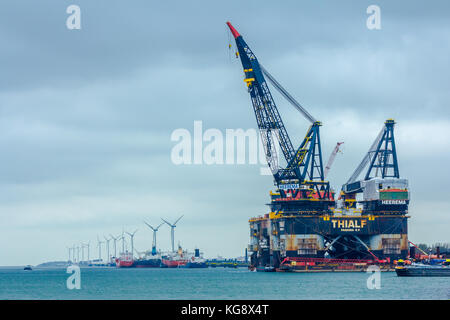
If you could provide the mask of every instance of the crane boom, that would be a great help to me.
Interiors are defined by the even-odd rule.
[[[326,178],[329,171],[334,161],[336,156],[339,151],[340,147],[344,142],[337,142],[337,143],[328,161],[324,171],[324,177]]]
[[[361,173],[362,171],[367,165],[370,161],[371,156],[376,149],[377,146],[383,135],[385,131],[385,127],[382,128],[382,129],[375,140],[371,146],[369,150],[362,160],[346,183],[346,184],[350,184],[355,182]]]
[[[258,60],[249,47],[233,26],[228,21],[228,25],[235,39],[241,61],[244,69],[245,77],[244,82],[246,82],[251,98],[252,103],[263,144],[267,161],[270,168],[276,180],[279,169],[275,146],[273,139],[274,135],[279,142],[281,150],[287,162],[291,161],[295,154],[295,151],[286,129],[273,99],[260,67]]]
[[[258,62],[257,58],[243,38],[231,24],[226,22],[235,40],[238,51],[237,55],[241,61],[245,76],[244,80],[251,98],[253,108],[262,140],[267,161],[272,172],[277,186],[286,185],[308,186],[302,190],[315,190],[319,199],[330,199],[331,195],[328,181],[324,181],[324,174],[319,129],[321,123],[313,118]],[[292,104],[312,123],[299,147],[294,149],[264,76],[265,74],[275,87]],[[286,168],[280,168],[276,157],[276,151],[273,144],[273,135],[277,138],[287,164]]]

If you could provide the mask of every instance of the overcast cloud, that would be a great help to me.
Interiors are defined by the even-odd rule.
[[[0,145],[3,160],[0,169],[0,265],[36,264],[47,260],[63,260],[67,258],[66,246],[91,241],[91,256],[96,254],[95,237],[139,228],[134,245],[141,251],[151,246],[151,233],[141,220],[157,225],[162,217],[172,221],[184,214],[176,230],[175,239],[191,251],[197,245],[209,257],[242,255],[249,239],[248,218],[268,212],[269,191],[273,186],[271,177],[259,175],[260,165],[173,165],[170,159],[171,149],[176,144],[169,139],[174,129],[183,128],[193,131],[193,121],[202,119],[204,129],[255,128],[256,124],[239,61],[228,49],[229,34],[225,22],[231,20],[263,64],[323,125],[321,135],[326,160],[337,141],[345,141],[344,153],[338,156],[328,177],[336,191],[345,182],[364,155],[387,118],[394,118],[401,176],[409,179],[411,188],[409,236],[413,242],[448,242],[450,219],[449,213],[450,113],[449,109],[450,5],[445,1],[434,1],[430,4],[422,1],[222,1],[9,1],[0,3]],[[289,133],[296,145],[304,136],[309,123],[272,90]],[[68,30],[66,7],[75,3],[81,7],[81,30]],[[381,7],[381,30],[368,30],[366,8],[373,3]],[[158,235],[159,247],[167,250],[170,245],[169,227],[163,227]]]

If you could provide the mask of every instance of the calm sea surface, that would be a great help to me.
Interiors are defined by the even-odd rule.
[[[422,278],[397,277],[395,272],[381,272],[381,288],[369,290],[366,285],[369,273],[269,273],[251,272],[244,268],[234,269],[223,268],[195,269],[127,269],[105,268],[81,268],[81,290],[68,290],[65,282],[70,275],[66,273],[66,269],[35,269],[29,272],[18,268],[0,268],[0,299],[170,299],[338,299],[450,299],[450,277]]]

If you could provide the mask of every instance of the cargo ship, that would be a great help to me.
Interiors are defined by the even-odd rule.
[[[177,257],[169,256],[167,256],[162,258],[162,267],[172,268],[176,268],[180,267],[185,266],[188,261],[188,260]]]
[[[208,266],[206,259],[204,259],[202,254],[201,254],[199,249],[195,249],[194,254],[187,262],[184,266],[186,268],[207,268]]]
[[[138,259],[134,261],[134,267],[139,268],[157,268],[161,267],[162,259],[159,257],[155,257],[151,258],[146,258]]]
[[[134,267],[134,260],[133,255],[129,252],[124,252],[126,253],[122,253],[120,257],[115,259],[116,265],[117,267],[122,268],[129,268]]]
[[[187,256],[187,252],[183,251],[181,245],[180,247],[179,245],[178,250],[176,253],[172,253],[161,258],[161,267],[174,268],[176,268],[181,267],[186,265],[188,261]]]

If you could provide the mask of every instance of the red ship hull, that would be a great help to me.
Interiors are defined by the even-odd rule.
[[[126,260],[116,259],[116,266],[120,268],[130,268],[134,266],[134,261],[132,260]]]
[[[188,260],[172,260],[162,259],[162,264],[163,264],[169,268],[175,268],[186,265],[187,261]]]

